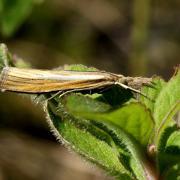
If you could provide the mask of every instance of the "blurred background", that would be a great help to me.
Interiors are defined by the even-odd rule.
[[[110,0],[67,0],[63,1],[57,0],[0,0],[0,42],[6,43],[10,51],[23,59],[35,68],[44,68],[49,69],[68,64],[83,64],[89,66],[93,66],[100,69],[121,74],[135,76],[151,76],[155,74],[159,75],[168,80],[173,73],[173,69],[180,61],[180,0]],[[67,150],[57,142],[55,138],[49,130],[42,108],[31,103],[30,99],[11,93],[0,93],[0,180],[39,180],[40,178],[46,180],[69,180],[73,178],[80,180],[106,180],[110,178],[104,175],[102,171],[91,165],[78,156]]]

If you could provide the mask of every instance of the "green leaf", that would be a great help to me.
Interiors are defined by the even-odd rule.
[[[180,160],[180,149],[177,148],[179,147],[172,145],[172,146],[170,145],[172,141],[171,141],[175,134],[179,131],[177,127],[177,126],[173,125],[175,126],[168,127],[164,130],[161,136],[158,146],[156,159],[158,168],[161,173],[165,171],[166,171],[167,167],[171,166],[179,162]]]
[[[167,143],[166,144],[166,148],[168,148],[172,146],[172,147],[176,146],[180,151],[180,130],[176,131],[173,133],[171,135],[168,139]]]
[[[74,112],[75,110],[77,113],[86,112],[90,113],[105,112],[111,109],[111,106],[105,103],[97,101],[87,96],[86,97],[80,94],[79,95],[75,94],[71,95],[69,95],[66,100],[66,104],[68,107],[72,107]]]
[[[172,120],[173,116],[180,110],[180,85],[179,87],[180,81],[180,70],[175,76],[171,78],[171,79],[167,84],[162,90],[157,98],[157,99],[154,105],[154,115],[156,132],[155,137],[155,143],[158,144],[160,137],[164,129],[173,123]]]
[[[116,148],[100,138],[96,137],[103,132],[101,131],[103,130],[97,129],[96,134],[95,136],[92,132],[92,128],[97,128],[90,124],[88,125],[92,127],[90,128],[86,128],[85,123],[83,127],[82,122],[79,118],[78,120],[73,117],[68,115],[69,114],[59,107],[57,111],[57,104],[51,101],[46,108],[47,113],[49,122],[57,138],[59,138],[64,144],[77,152],[87,159],[98,165],[104,169],[112,175],[113,175],[121,179],[132,179],[132,176],[130,172],[123,166],[119,160],[119,154]]]
[[[108,144],[103,141],[100,141],[93,136],[87,132],[76,127],[68,121],[65,122],[63,128],[59,129],[61,131],[61,135],[74,147],[73,149],[91,161],[101,166],[112,174],[119,177],[128,178],[130,175],[127,171],[121,164],[119,160],[119,154],[111,148]]]
[[[143,87],[141,91],[144,94],[148,97],[149,98],[147,98],[143,96],[140,97],[140,102],[142,102],[153,114],[154,110],[154,105],[157,98],[163,88],[166,84],[166,82],[162,79],[159,77],[154,77],[152,81],[152,87],[144,86]]]
[[[111,122],[99,121],[92,122],[87,120],[89,128],[84,128],[81,123],[85,120],[76,116],[69,116],[69,110],[64,108],[61,103],[58,105],[58,110],[54,110],[57,108],[57,104],[55,104],[53,108],[49,102],[48,111],[48,115],[50,120],[53,124],[57,137],[64,140],[63,142],[88,159],[99,165],[105,169],[112,174],[117,175],[120,179],[124,179],[129,176],[132,180],[132,175],[127,173],[127,169],[133,172],[138,179],[145,180],[150,175],[151,171],[151,167],[148,162],[143,152],[136,141],[127,133],[123,129],[116,126]],[[105,140],[99,139],[99,135],[101,131],[102,131],[108,134],[113,142],[109,143]],[[67,96],[72,100],[76,97],[79,104],[83,97],[86,99],[85,105],[88,101],[95,101],[86,97],[78,95],[71,95]],[[95,134],[91,133],[94,126],[97,128],[97,132]],[[123,162],[123,157],[125,156],[129,159],[128,162]],[[90,107],[87,112],[95,112]],[[67,104],[67,98],[61,102]],[[127,175],[122,178],[122,173]],[[79,107],[75,108],[76,113]],[[96,102],[97,104],[100,103],[101,105],[101,102]],[[111,145],[115,143],[115,146]],[[126,154],[123,152],[126,151]],[[112,153],[114,153],[112,157]]]
[[[165,129],[161,135],[160,140],[158,146],[158,152],[162,153],[163,151],[164,153],[166,148],[167,142],[169,138],[173,133],[177,131],[177,127],[174,125],[175,126],[171,126],[166,128]]]
[[[78,71],[99,71],[99,70],[93,67],[88,67],[84,65],[80,64],[74,64],[72,65],[66,65],[62,68],[65,70]]]
[[[30,14],[35,3],[40,2],[42,1],[38,0],[1,0],[2,9],[1,12],[1,31],[4,36],[8,37],[12,35],[19,27],[25,20]]]
[[[93,109],[93,107],[96,107],[98,102],[95,100],[88,98],[84,96],[73,95],[67,96],[65,106],[69,112],[70,112],[74,115],[87,119],[104,122],[111,122],[117,126],[123,129],[132,135],[138,141],[143,145],[147,145],[149,139],[153,129],[154,125],[153,120],[148,110],[142,105],[138,103],[131,103],[123,106],[115,110],[107,112],[98,111],[100,112],[95,111],[89,112],[88,109]],[[78,106],[73,105],[77,102],[78,102]],[[84,108],[79,110],[79,106]]]
[[[118,145],[122,146],[123,143],[124,145],[127,150],[128,153],[129,151],[131,155],[130,158],[130,166],[132,169],[136,177],[136,179],[143,180],[149,179],[149,177],[154,178],[156,178],[157,174],[155,173],[154,168],[147,160],[144,153],[137,142],[127,133],[122,129],[114,125],[110,122],[103,122],[103,123],[107,128],[104,129],[111,134],[111,135]]]

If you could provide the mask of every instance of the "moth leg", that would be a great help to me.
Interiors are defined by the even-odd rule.
[[[106,87],[101,90],[100,89],[100,93],[104,93],[103,92],[108,90],[112,88],[113,84],[111,85]]]
[[[69,90],[61,94],[60,94],[59,98],[61,98],[65,95],[72,92],[78,91],[78,89],[72,89],[74,90]]]
[[[46,100],[48,101],[52,99],[58,95],[62,93],[62,91],[58,91],[58,92],[54,94],[50,97],[47,99]]]
[[[38,104],[39,102],[43,102],[46,101],[42,98],[41,100],[42,94],[33,94],[30,96],[32,101],[36,104]]]
[[[68,90],[60,95],[59,97],[61,98],[65,95],[70,93],[75,92],[86,90],[90,90],[90,95],[91,93],[91,88],[81,88],[83,89],[80,88],[78,89],[76,89]]]
[[[89,90],[90,92],[89,94],[91,94],[91,92],[92,89],[95,89],[99,87],[100,86],[95,86],[97,87],[87,88],[82,88],[69,90],[63,93],[59,96],[60,98],[65,95],[72,92],[76,92],[80,91]]]
[[[149,87],[156,89],[158,89],[156,87],[156,83],[155,82],[151,82],[148,84],[143,84],[144,86]]]
[[[47,103],[50,100],[59,95],[59,98],[62,98],[65,95],[72,92],[76,92],[76,91],[85,90],[85,89],[73,89],[73,90],[67,90],[67,91],[63,92],[63,91],[59,91],[47,99],[46,99]],[[62,93],[63,92],[63,93]],[[59,94],[60,94],[60,95]]]
[[[132,91],[133,92],[137,93],[143,96],[152,101],[152,99],[150,99],[147,95],[136,89],[130,87],[124,84],[117,82],[114,83],[116,84],[124,88],[124,89],[128,89]]]

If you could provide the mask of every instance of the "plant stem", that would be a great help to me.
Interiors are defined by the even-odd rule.
[[[146,74],[147,70],[147,62],[148,64],[147,57],[147,51],[148,31],[149,26],[150,8],[150,0],[135,0],[133,8],[133,12],[134,24],[133,24],[131,37],[132,47],[130,57],[130,71],[132,74],[133,75],[138,75],[140,74],[141,76]]]

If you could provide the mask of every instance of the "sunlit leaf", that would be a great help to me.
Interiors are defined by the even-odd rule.
[[[123,166],[119,160],[119,156],[120,156],[116,148],[108,143],[105,139],[101,139],[101,134],[106,134],[101,129],[97,129],[94,125],[90,124],[88,128],[85,123],[84,125],[80,119],[79,118],[77,122],[74,117],[70,116],[66,113],[62,112],[65,110],[61,109],[56,110],[56,106],[51,103],[49,103],[47,107],[47,111],[48,119],[53,131],[58,139],[60,139],[64,144],[77,152],[83,156],[87,159],[98,165],[104,169],[112,175],[122,179],[131,179],[132,176],[130,172]],[[92,130],[95,129],[97,135],[93,135]],[[112,141],[111,137],[109,141]]]
[[[171,79],[167,84],[162,90],[157,98],[157,99],[154,105],[154,115],[156,132],[155,137],[155,141],[157,144],[160,138],[161,134],[166,127],[173,123],[172,121],[172,117],[180,110],[180,85],[179,87],[180,81],[180,70],[175,76],[171,78]]]
[[[154,77],[152,82],[152,86],[151,87],[145,86],[143,86],[142,90],[140,91],[148,97],[141,96],[140,99],[140,100],[153,114],[154,110],[154,106],[155,102],[161,91],[166,84],[166,82],[162,79],[159,77]]]
[[[168,140],[166,144],[166,148],[171,147],[177,147],[179,150],[180,152],[180,130],[176,131],[173,132],[175,133],[172,133],[170,137],[169,136]]]
[[[88,119],[93,120],[97,120],[103,122],[103,121],[110,122],[123,129],[132,135],[138,141],[143,145],[147,145],[148,141],[153,129],[154,125],[153,120],[151,116],[149,111],[142,105],[138,103],[133,103],[126,105],[123,106],[115,110],[107,112],[89,112],[88,109],[95,107],[96,110],[96,100],[91,100],[88,98],[83,96],[83,97],[75,95],[72,95],[67,97],[66,101],[66,105],[65,105],[69,112],[70,112],[74,115]],[[83,110],[79,110],[79,106],[83,106]],[[75,106],[74,103],[77,102],[78,100],[78,106]]]

